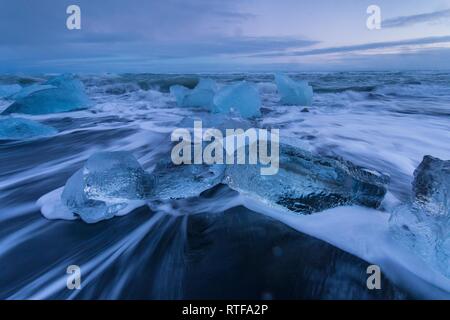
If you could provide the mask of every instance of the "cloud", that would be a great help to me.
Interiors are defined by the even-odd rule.
[[[139,38],[144,41],[164,40],[168,42],[189,38],[194,39],[212,34],[230,34],[243,23],[255,16],[239,9],[239,4],[243,1],[233,0],[224,1],[214,0],[192,0],[188,1],[178,0],[151,1],[145,0],[111,0],[105,1],[79,0],[75,3],[81,7],[81,13],[82,29],[78,31],[69,31],[66,27],[66,9],[68,5],[73,4],[73,0],[41,0],[37,1],[19,0],[12,1],[0,1],[0,29],[8,32],[2,32],[0,46],[13,45],[46,45],[50,43],[69,43],[83,38],[87,43],[103,36],[114,41],[127,38]],[[112,39],[114,35],[117,39]]]
[[[340,53],[344,53],[367,50],[389,48],[401,46],[412,45],[421,45],[439,43],[446,42],[450,42],[450,35],[448,36],[434,37],[418,38],[405,40],[384,42],[378,42],[347,46],[333,47],[315,49],[299,51],[284,52],[272,53],[267,53],[252,55],[252,57],[278,57],[282,56],[289,57],[305,56],[318,55]]]
[[[383,20],[382,25],[383,28],[392,28],[409,26],[421,23],[427,23],[432,22],[434,23],[439,22],[450,21],[450,9],[446,9],[448,10],[444,10],[427,13],[415,15],[406,16],[402,16],[389,19]]]

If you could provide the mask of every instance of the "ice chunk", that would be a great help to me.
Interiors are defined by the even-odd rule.
[[[13,84],[11,85],[0,85],[0,98],[5,98],[10,96],[20,91],[23,88],[19,85],[17,84]]]
[[[58,131],[54,128],[40,123],[35,121],[21,118],[17,118],[7,117],[9,118],[0,119],[0,140],[21,140],[35,138],[35,137],[50,136],[56,134]]]
[[[442,215],[450,217],[450,160],[446,161],[429,156],[425,156],[422,162],[414,172],[413,191],[415,197],[414,201],[415,205],[426,211],[432,215]]]
[[[260,114],[261,101],[258,90],[255,86],[245,81],[243,81],[236,84],[226,86],[217,93],[214,98],[214,106],[213,110],[216,112],[223,113],[235,112],[239,114],[243,117],[248,118],[261,115]]]
[[[437,270],[448,277],[450,277],[450,214],[449,210],[450,206],[450,161],[445,161],[429,156],[425,156],[422,162],[414,172],[413,191],[413,200],[411,204],[407,204],[400,206],[394,210],[391,216],[390,223],[394,238],[410,249]]]
[[[56,89],[56,87],[52,85],[40,84],[33,84],[31,85],[23,88],[18,92],[8,97],[8,99],[13,100],[18,100],[23,99],[32,94],[39,91],[49,89]]]
[[[184,107],[184,100],[187,94],[188,95],[190,91],[191,90],[181,85],[174,85],[170,87],[170,91],[171,95],[175,97],[177,104],[180,107]]]
[[[83,168],[76,172],[67,182],[61,197],[62,202],[73,212],[79,215],[85,222],[93,223],[119,215],[129,209],[143,204],[142,200],[149,197],[155,184],[154,177],[144,171],[133,155],[127,152],[100,152],[90,157],[85,164]]]
[[[414,253],[420,257],[436,270],[450,278],[450,221],[449,217],[431,215],[414,204],[404,204],[394,209],[389,222],[393,238]]]
[[[85,92],[82,82],[71,75],[62,75],[51,79],[42,85],[33,85],[24,89],[11,97],[15,102],[6,109],[2,114],[18,113],[35,114],[44,114],[60,112],[66,112],[86,108],[89,104],[89,99]]]
[[[215,93],[217,90],[217,86],[214,80],[208,79],[201,79],[195,88],[191,90],[187,88],[180,85],[175,85],[170,87],[170,91],[173,96],[175,96],[178,106],[183,107],[202,107],[210,109],[212,106]]]
[[[336,158],[316,156],[308,152],[286,144],[280,144],[279,170],[277,174],[264,176],[260,174],[260,165],[227,165],[224,181],[232,188],[242,193],[258,198],[271,205],[284,207],[292,211],[304,214],[308,214],[339,206],[356,204],[375,208],[379,206],[386,192],[386,186],[389,181],[388,177],[382,174],[372,172],[356,166],[349,162]]]
[[[307,81],[295,81],[285,75],[281,74],[275,74],[275,80],[277,85],[278,91],[281,97],[280,103],[287,105],[293,105],[310,106],[312,103],[313,93],[313,89],[309,85]]]
[[[170,159],[162,159],[157,165],[154,172],[157,182],[157,184],[153,193],[155,198],[160,200],[175,199],[179,199],[197,196],[203,192],[219,184],[223,179],[225,169],[224,165],[196,165],[192,164],[188,165],[174,165]]]

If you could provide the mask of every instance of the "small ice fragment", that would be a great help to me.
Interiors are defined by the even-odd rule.
[[[275,80],[277,85],[278,91],[281,97],[280,102],[285,105],[291,105],[310,106],[312,103],[313,93],[313,89],[309,85],[307,81],[295,81],[285,75],[281,74],[275,74]]]

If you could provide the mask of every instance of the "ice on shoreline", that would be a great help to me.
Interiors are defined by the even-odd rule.
[[[118,215],[122,212],[127,211],[130,206],[135,208],[136,202],[145,203],[143,200],[148,197],[155,183],[153,177],[144,171],[137,160],[130,153],[124,152],[101,152],[93,155],[87,160],[84,166],[73,175],[68,180],[61,195],[61,201],[70,211],[78,215],[87,223],[94,223]]]
[[[339,206],[355,204],[376,208],[380,205],[386,192],[389,181],[389,177],[377,172],[369,171],[354,165],[350,162],[341,159],[317,156],[301,149],[284,144],[280,144],[280,166],[279,171],[276,175],[268,176],[261,176],[260,171],[261,165],[227,165],[225,182],[233,189],[243,193],[257,197],[275,206],[280,206],[297,213],[308,214]]]
[[[377,264],[381,269],[383,274],[387,275],[393,282],[413,293],[415,298],[422,299],[450,299],[450,280],[432,268],[419,257],[404,247],[393,239],[389,224],[389,213],[357,206],[347,206],[334,208],[312,215],[298,215],[268,206],[261,202],[254,199],[242,196],[242,204],[249,209],[266,215],[299,231],[327,242],[372,264]]]
[[[260,116],[261,100],[258,90],[255,86],[245,81],[223,87],[214,97],[214,107],[213,111],[216,112],[226,114],[234,112],[245,118]]]
[[[449,210],[450,180],[450,161],[445,161],[429,156],[425,156],[422,162],[414,172],[413,191],[413,200],[409,203],[400,205],[394,208],[390,221],[391,229],[396,240],[426,261],[437,270],[450,278],[450,214]]]
[[[217,90],[217,85],[214,80],[208,79],[200,79],[199,82],[195,88],[191,90],[186,87],[179,85],[175,85],[170,87],[170,92],[176,99],[178,107],[199,107],[208,109],[212,109],[214,96]]]
[[[72,111],[82,109],[88,107],[90,102],[82,82],[71,75],[65,74],[48,80],[45,84],[39,85],[32,85],[23,89],[9,98],[16,101],[1,114],[22,113],[36,115]]]
[[[275,81],[277,85],[278,91],[281,97],[280,101],[282,104],[289,105],[309,106],[312,104],[313,92],[312,88],[307,81],[295,81],[285,75],[281,74],[275,74]]]
[[[256,86],[245,81],[238,82],[233,84],[227,85],[219,89],[215,81],[210,79],[200,79],[196,87],[192,89],[179,85],[174,85],[170,87],[170,94],[174,96],[179,107],[203,108],[216,113],[220,113],[224,114],[235,113],[244,118],[250,118],[260,115],[261,99],[258,90]]]

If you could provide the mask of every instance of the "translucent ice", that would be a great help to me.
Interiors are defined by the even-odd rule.
[[[414,172],[413,191],[413,197],[412,202],[395,208],[391,216],[390,222],[394,237],[395,238],[426,261],[437,270],[448,277],[450,277],[450,215],[449,211],[450,191],[450,161],[445,161],[429,156],[425,156],[422,162]]]
[[[450,160],[445,161],[429,156],[425,156],[422,162],[414,173],[413,192],[415,197],[414,201],[415,205],[426,211],[432,215],[442,215],[450,217]]]
[[[20,91],[23,88],[19,85],[17,84],[13,84],[11,85],[0,85],[0,98],[5,98],[10,96]]]
[[[154,170],[154,174],[157,180],[157,184],[154,191],[154,195],[156,199],[164,200],[169,199],[178,199],[192,197],[196,196],[220,183],[223,179],[225,169],[223,165],[214,165],[210,166],[202,164],[198,165],[175,165],[168,159],[164,159],[159,162]]]
[[[202,107],[210,109],[212,106],[215,93],[217,90],[217,86],[214,80],[208,79],[200,79],[200,80],[196,87],[191,90],[183,86],[179,85],[175,85],[170,87],[170,92],[176,99],[178,107]]]
[[[295,81],[285,75],[281,74],[275,74],[275,80],[277,85],[278,91],[281,97],[280,103],[287,105],[294,105],[309,106],[312,104],[313,90],[309,85],[307,81]]]
[[[37,137],[48,136],[56,134],[57,130],[55,128],[42,124],[38,122],[26,119],[7,117],[9,118],[0,119],[0,140],[18,140],[29,139]]]
[[[260,114],[261,101],[258,90],[255,86],[245,81],[244,81],[227,86],[221,89],[214,97],[214,112],[224,113],[235,112],[239,114],[243,117],[248,118],[261,115]]]
[[[339,206],[356,204],[375,208],[379,206],[386,192],[386,186],[389,181],[387,176],[356,166],[349,162],[336,158],[317,156],[301,149],[284,144],[280,144],[279,173],[265,176],[260,174],[260,165],[231,165],[227,166],[224,180],[231,188],[248,195],[256,197],[269,204],[286,208],[292,211],[304,214],[308,214]]]
[[[79,215],[85,222],[92,223],[102,220],[108,219],[125,211],[130,207],[135,207],[137,202],[141,201],[149,196],[155,184],[154,178],[143,170],[139,163],[133,155],[127,152],[100,152],[90,157],[85,164],[83,168],[76,172],[67,182],[61,197],[62,203],[73,212]]]
[[[42,85],[33,85],[24,89],[11,97],[15,102],[6,109],[3,114],[17,113],[36,114],[44,114],[60,112],[66,112],[86,108],[89,104],[89,100],[81,81],[75,78],[71,75],[62,75],[51,79]]]
[[[184,107],[184,101],[185,97],[189,94],[190,91],[191,90],[181,85],[174,85],[170,87],[170,91],[171,95],[175,97],[177,104],[180,107]]]
[[[23,99],[32,94],[39,91],[50,89],[56,89],[56,87],[52,85],[44,84],[32,84],[21,89],[21,90],[14,94],[8,97],[8,99],[13,100],[18,100]]]

